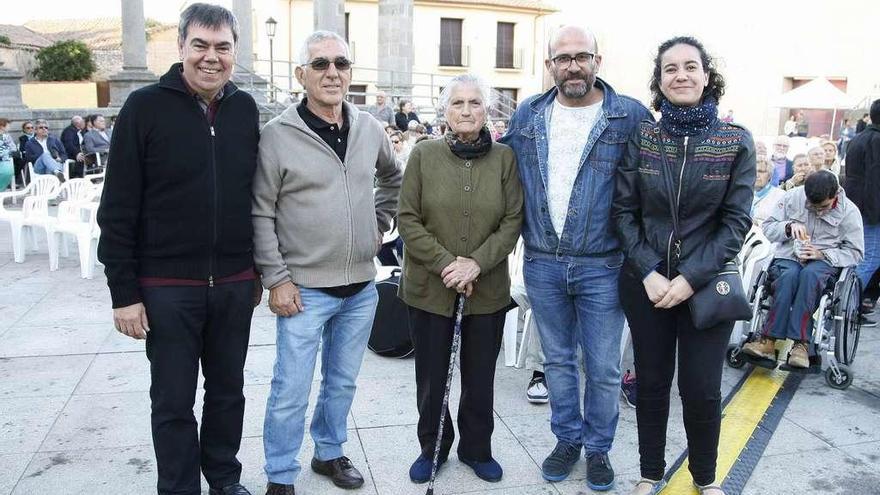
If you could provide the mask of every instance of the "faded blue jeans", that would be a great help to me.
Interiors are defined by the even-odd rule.
[[[624,318],[617,289],[623,258],[620,254],[596,258],[556,259],[554,255],[525,253],[523,273],[526,289],[537,325],[545,357],[544,368],[551,406],[551,429],[557,439],[575,446],[583,446],[587,454],[608,452],[611,448],[618,420],[618,398],[620,382],[620,344],[624,323]],[[579,345],[582,352],[586,381],[583,391],[583,414],[580,402],[581,392],[577,351]]]
[[[318,350],[320,344],[322,380],[315,410],[312,417],[310,432],[315,444],[314,456],[320,460],[331,460],[343,455],[342,444],[347,441],[347,419],[356,389],[356,381],[370,334],[378,300],[375,284],[371,283],[353,297],[337,298],[317,289],[299,287],[305,311],[290,317],[277,317],[276,359],[264,424],[265,471],[269,481],[281,484],[293,484],[302,468],[298,458],[305,430],[305,418]]]

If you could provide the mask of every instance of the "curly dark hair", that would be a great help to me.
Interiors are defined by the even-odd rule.
[[[688,36],[677,36],[661,43],[658,48],[656,56],[654,59],[654,68],[650,85],[650,90],[652,94],[652,101],[651,105],[653,109],[660,110],[661,103],[665,98],[660,89],[661,73],[661,57],[666,51],[676,45],[681,44],[689,45],[697,49],[700,54],[701,62],[704,69],[709,75],[708,85],[704,88],[703,97],[707,96],[712,96],[718,102],[724,93],[725,87],[725,82],[723,77],[717,70],[714,64],[714,60],[708,53],[702,44],[696,38]]]

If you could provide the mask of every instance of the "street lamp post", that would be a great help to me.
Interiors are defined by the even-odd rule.
[[[269,40],[270,81],[270,101],[274,103],[275,99],[274,70],[273,41],[275,34],[277,23],[271,16],[265,22],[267,33]]]

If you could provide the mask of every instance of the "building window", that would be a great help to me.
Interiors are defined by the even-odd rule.
[[[356,105],[366,105],[366,97],[367,85],[357,85],[353,84],[349,86],[349,91],[347,97],[348,101]]]
[[[440,66],[463,66],[462,53],[462,19],[441,18],[441,23],[439,63]]]
[[[498,22],[497,25],[496,52],[496,68],[514,68],[514,50],[513,46],[514,38],[514,23]]]
[[[497,92],[497,102],[490,112],[490,117],[494,120],[503,120],[508,121],[513,114],[517,106],[518,88],[498,88],[493,88],[493,90]]]

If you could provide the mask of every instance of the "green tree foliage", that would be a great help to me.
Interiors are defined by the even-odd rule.
[[[11,45],[11,41],[9,37],[5,35],[0,35],[0,45]]]
[[[48,47],[41,49],[36,56],[38,66],[32,73],[39,81],[76,81],[89,79],[96,69],[91,50],[82,41],[68,40],[58,42]]]

